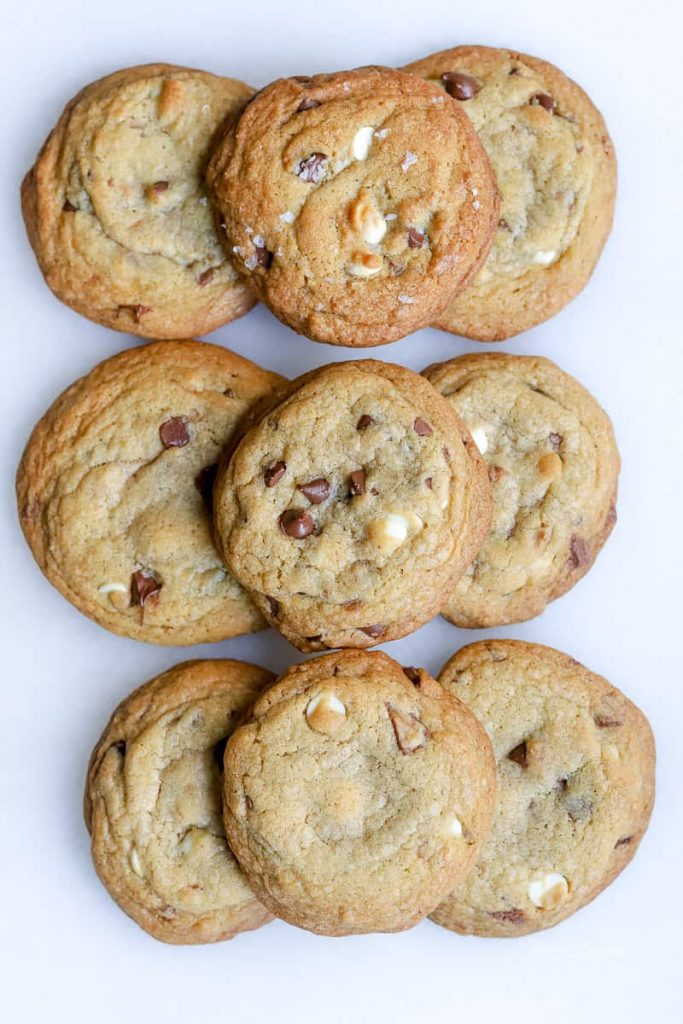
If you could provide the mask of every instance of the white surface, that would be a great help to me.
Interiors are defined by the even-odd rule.
[[[673,1020],[674,960],[680,961],[682,832],[680,811],[681,685],[678,652],[682,444],[680,301],[681,168],[680,5],[670,0],[552,3],[518,0],[463,5],[435,0],[318,0],[179,3],[172,0],[60,1],[17,0],[3,14],[2,223],[2,411],[1,601],[3,701],[0,717],[2,929],[0,1015],[8,1022],[234,1021],[241,1022],[528,1020]],[[427,922],[405,934],[324,940],[278,923],[215,947],[171,948],[152,941],[119,911],[95,878],[81,816],[81,790],[88,753],[114,705],[135,686],[183,658],[183,650],[150,647],[110,635],[72,609],[37,571],[15,521],[12,475],[32,424],[65,385],[133,340],[90,323],[56,302],[43,283],[24,235],[18,208],[18,183],[67,99],[85,83],[120,66],[160,59],[234,75],[259,86],[280,74],[330,70],[372,62],[399,64],[460,41],[506,45],[546,57],[574,76],[603,109],[620,158],[620,196],[614,233],[589,289],[553,321],[504,346],[507,351],[546,354],[588,386],[612,415],[624,460],[617,529],[588,578],[534,622],[489,633],[541,641],[567,651],[623,688],[651,717],[659,747],[659,793],[653,822],[633,865],[596,902],[553,931],[510,942],[458,937]],[[287,331],[262,308],[210,337],[289,376],[353,352],[316,345]],[[437,620],[388,649],[399,660],[435,671],[456,648],[479,637]],[[419,369],[431,361],[484,348],[429,329],[371,354]],[[187,656],[237,656],[282,670],[297,653],[272,633],[187,651]]]

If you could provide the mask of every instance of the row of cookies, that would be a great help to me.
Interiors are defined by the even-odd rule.
[[[435,681],[424,669],[403,668],[382,652],[347,651],[316,657],[289,669],[277,681],[269,671],[233,660],[183,662],[135,691],[118,707],[92,753],[86,784],[85,813],[96,871],[117,904],[152,936],[175,944],[219,941],[267,923],[273,916],[322,935],[406,930],[426,916],[454,932],[484,936],[520,936],[555,925],[592,900],[630,862],[646,829],[654,800],[655,746],[646,716],[615,687],[557,650],[501,639],[472,644],[451,657]]]
[[[210,331],[247,312],[259,298],[291,328],[317,341],[354,346],[383,345],[429,324],[478,340],[495,341],[517,334],[552,316],[582,289],[594,268],[611,227],[616,181],[614,152],[603,119],[584,92],[552,64],[513,51],[465,45],[421,59],[400,71],[381,67],[278,80],[257,93],[239,81],[159,63],[119,71],[86,87],[70,102],[22,184],[22,205],[29,238],[52,292],[78,312],[112,328],[156,339],[181,339]]]
[[[614,524],[619,457],[609,417],[581,385],[547,359],[487,353],[462,356],[419,373],[373,359],[329,364],[290,383],[223,348],[199,341],[159,342],[128,350],[105,361],[63,393],[34,428],[16,477],[22,531],[42,571],[69,601],[108,630],[140,640],[170,645],[217,641],[271,624],[303,651],[370,646],[406,635],[441,611],[458,626],[485,627],[531,619],[587,572]]]

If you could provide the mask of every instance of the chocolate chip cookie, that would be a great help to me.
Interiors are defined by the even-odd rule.
[[[472,278],[488,252],[498,218],[498,199],[490,165],[468,119],[441,89],[400,72],[368,66],[350,72],[278,80],[256,95],[230,129],[212,157],[207,178],[235,266],[280,320],[314,340],[343,345],[368,346],[391,342],[429,323]]]
[[[239,81],[161,63],[121,70],[87,86],[68,105],[22,185],[22,206],[29,238],[48,285],[59,299],[86,317],[112,328],[150,338],[184,338],[212,330],[249,311],[255,300],[231,266],[218,239],[202,175],[216,130],[248,100],[254,90]]]
[[[547,603],[569,590],[590,568],[616,522],[615,503],[620,460],[610,419],[591,395],[578,382],[545,358],[488,353],[464,356],[427,368],[425,375],[465,422],[487,465],[493,491],[493,525],[490,533],[467,573],[455,585],[442,613],[458,626],[481,628],[522,621],[540,614]]]
[[[34,429],[18,469],[17,492],[22,529],[41,570],[71,603],[110,631],[149,642],[171,645],[215,641],[263,627],[265,623],[241,587],[227,572],[213,542],[210,506],[213,478],[222,449],[232,440],[243,416],[255,402],[271,392],[283,379],[220,347],[196,341],[162,342],[128,350],[104,362],[62,394]]]
[[[493,744],[497,767],[496,808],[492,831],[474,868],[464,883],[431,916],[436,922],[459,933],[487,936],[518,936],[551,927],[584,906],[612,882],[633,857],[648,824],[654,800],[655,747],[650,726],[642,712],[617,689],[568,656],[550,648],[516,641],[486,641],[463,648],[445,665],[438,680],[471,709],[485,727]]]
[[[225,750],[225,824],[229,842],[256,893],[268,908],[290,923],[326,935],[403,930],[416,924],[467,875],[489,829],[493,805],[495,772],[490,745],[483,729],[462,703],[449,695],[422,669],[404,668],[380,652],[347,651],[313,659],[289,669],[254,705],[249,720],[233,733]]]
[[[222,821],[222,762],[226,739],[250,705],[274,678],[269,671],[231,659],[183,662],[138,689],[120,704],[95,748],[89,766],[85,797],[85,817],[92,839],[92,855],[99,878],[122,909],[146,931],[159,940],[174,943],[207,943],[231,938],[239,932],[254,929],[270,920],[270,914],[257,900],[228,847]]]
[[[406,69],[441,87],[469,115],[488,154],[496,176],[501,198],[499,226],[488,259],[466,292],[454,300],[434,322],[439,328],[482,341],[497,341],[516,335],[553,316],[582,290],[595,267],[611,228],[616,189],[616,162],[613,147],[602,116],[582,89],[550,63],[512,51],[479,46],[463,46],[446,50],[409,65]]]
[[[338,647],[366,647],[405,635],[436,614],[479,548],[491,525],[491,496],[485,467],[473,442],[451,405],[423,378],[400,366],[369,360],[327,365],[294,381],[280,401],[251,428],[217,476],[214,501],[216,536],[229,570],[248,591],[269,622],[302,651]]]

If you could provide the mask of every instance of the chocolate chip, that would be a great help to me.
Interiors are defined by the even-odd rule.
[[[133,304],[127,305],[123,304],[118,306],[117,310],[117,314],[124,310],[129,311],[132,315],[136,324],[139,324],[142,316],[152,311],[151,308],[140,304]]]
[[[508,753],[507,757],[519,765],[523,768],[527,768],[527,745],[526,741],[523,741],[519,744]]]
[[[624,724],[621,720],[605,715],[598,714],[593,716],[594,723],[599,728],[616,728],[621,726]]]
[[[326,500],[330,494],[331,488],[328,480],[324,478],[317,478],[307,483],[297,485],[297,489],[303,493],[313,504],[319,504]]]
[[[296,169],[296,173],[302,181],[310,183],[318,183],[325,174],[327,162],[327,157],[324,153],[315,152],[300,162]]]
[[[194,482],[209,511],[212,511],[213,505],[213,488],[218,468],[218,464],[214,463],[203,468],[196,476]]]
[[[310,514],[303,509],[294,508],[284,511],[280,516],[279,521],[281,530],[288,536],[294,539],[304,539],[314,532],[315,524]]]
[[[131,581],[131,596],[130,605],[144,607],[147,601],[156,599],[161,589],[162,585],[152,574],[144,570],[138,570],[132,574]]]
[[[366,473],[364,469],[360,469],[350,473],[349,478],[349,488],[351,496],[357,496],[364,495],[366,491]]]
[[[358,627],[360,631],[372,638],[377,638],[383,635],[387,629],[386,625],[379,623],[373,624],[366,627]]]
[[[477,95],[481,88],[481,84],[474,78],[466,74],[453,71],[455,72],[445,72],[441,76],[448,94],[454,98],[463,101],[468,100]]]
[[[67,198],[64,203],[62,208],[63,212],[71,213],[77,211],[77,207],[72,204]]]
[[[375,422],[373,418],[367,414],[363,414],[359,419],[355,428],[359,431],[363,431]]]
[[[172,417],[160,426],[159,431],[162,444],[167,449],[173,447],[183,447],[189,443],[190,438],[185,423],[181,417]]]
[[[424,234],[412,227],[409,227],[407,233],[409,247],[415,249],[419,249],[423,246],[425,238]]]
[[[433,481],[432,477],[427,477],[425,480],[425,484],[431,491],[433,488]]]
[[[155,194],[160,194],[164,192],[168,189],[169,185],[169,181],[157,181],[152,185],[152,189]]]
[[[630,836],[626,836],[617,840],[615,844],[615,849],[621,846],[630,844],[634,838],[631,834]]]
[[[549,435],[549,440],[552,446],[556,449],[558,449],[562,443],[563,439],[563,436],[555,432],[551,432]]]
[[[254,246],[257,263],[265,269],[269,269],[272,263],[273,257],[273,253],[266,248],[261,246]]]
[[[301,102],[297,108],[297,112],[303,112],[307,110],[315,108],[320,106],[320,102],[309,98],[304,98]]]
[[[277,461],[267,468],[264,473],[264,481],[266,487],[270,488],[276,485],[285,473],[286,469],[286,464],[282,461]]]
[[[426,744],[430,737],[430,733],[417,716],[388,706],[388,712],[398,747],[404,755],[412,754]]]
[[[590,561],[590,553],[587,545],[584,539],[577,534],[573,534],[570,541],[570,556],[569,560],[570,564],[573,568],[588,565]]]
[[[541,92],[534,95],[530,98],[529,103],[532,105],[540,105],[551,114],[555,112],[555,102],[552,96],[549,94]]]
[[[513,907],[512,909],[492,912],[487,912],[487,915],[494,919],[515,924],[520,924],[525,921],[525,915],[523,911]]]
[[[420,436],[432,436],[432,428],[425,420],[418,416],[414,421],[413,426],[414,431]]]
[[[277,617],[279,610],[279,602],[270,596],[265,597],[271,615],[274,617]]]
[[[216,743],[213,748],[213,757],[219,772],[223,773],[223,768],[224,754],[227,741],[227,736]]]
[[[403,672],[407,677],[414,685],[419,687],[421,680],[421,674],[420,669],[413,667],[403,667]]]
[[[203,287],[209,283],[213,278],[215,274],[215,268],[208,268],[207,270],[203,271],[200,275],[198,279],[198,286]]]

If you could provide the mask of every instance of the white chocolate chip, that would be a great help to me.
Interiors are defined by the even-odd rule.
[[[556,259],[556,251],[548,251],[538,250],[532,259],[534,263],[542,265],[548,265]]]
[[[455,817],[452,822],[449,830],[452,835],[460,838],[463,834],[462,824],[459,818]]]
[[[401,164],[402,170],[405,172],[414,164],[417,162],[417,158],[416,154],[410,151],[407,151],[404,158],[403,162]]]
[[[106,595],[114,592],[119,593],[128,593],[128,587],[122,583],[114,582],[107,582],[98,587],[98,592]]]
[[[326,734],[332,734],[342,725],[346,718],[346,708],[342,701],[335,695],[330,693],[321,693],[313,697],[309,702],[306,708],[306,718],[309,725],[313,730]]]
[[[388,513],[384,516],[371,521],[367,527],[368,538],[374,546],[383,551],[390,551],[394,550],[404,543],[408,536],[410,529],[421,529],[423,525],[422,519],[414,513]]]
[[[280,215],[280,220],[288,224],[290,224],[294,221],[295,217],[294,213],[288,210]]]
[[[569,892],[569,886],[565,877],[558,873],[550,873],[537,880],[530,883],[528,889],[528,897],[534,905],[541,909],[552,909],[557,906],[565,899]]]
[[[357,131],[354,136],[352,142],[351,149],[354,159],[359,160],[365,160],[369,151],[372,140],[374,130],[372,126],[364,126]]]
[[[352,261],[347,267],[347,271],[351,276],[368,278],[367,277],[373,276],[381,271],[383,263],[382,258],[376,254],[372,253],[363,253],[355,252],[352,257]]]
[[[349,222],[354,231],[360,235],[364,241],[371,245],[375,245],[379,243],[386,233],[387,228],[385,220],[372,198],[367,192],[362,192],[360,196],[350,205],[348,213]]]
[[[130,864],[132,869],[135,874],[142,878],[143,876],[143,872],[141,862],[137,851],[134,846],[131,851],[130,858]]]
[[[488,448],[488,439],[485,430],[483,426],[478,425],[470,429],[471,435],[481,455],[484,455]]]

